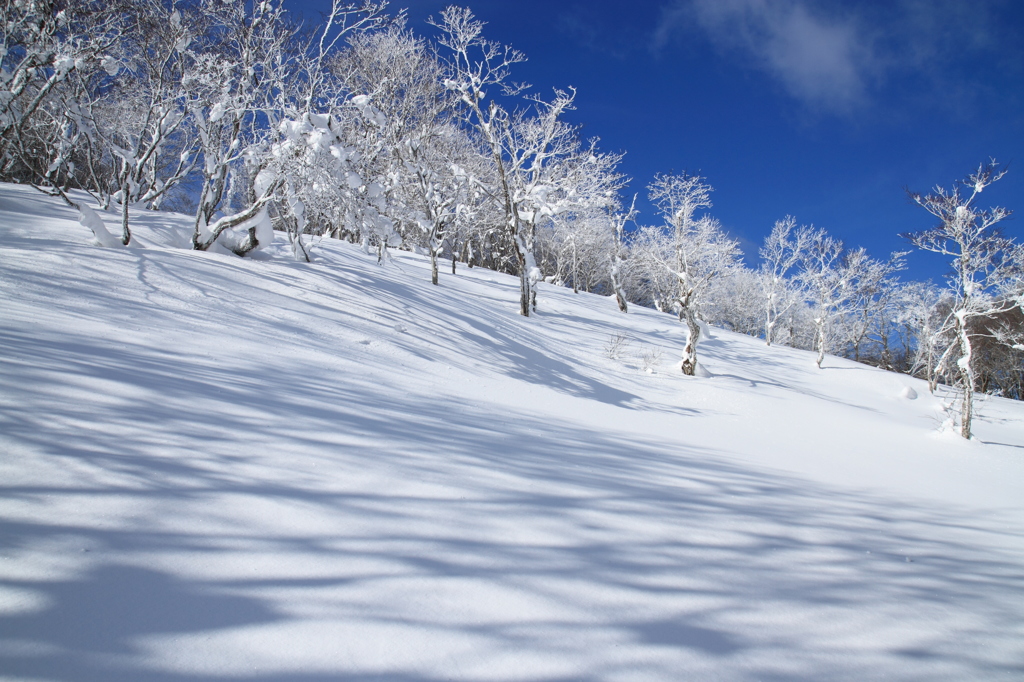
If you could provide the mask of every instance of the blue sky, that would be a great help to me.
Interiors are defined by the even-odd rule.
[[[1008,176],[983,194],[984,203],[1024,212],[1024,2],[1017,0],[891,0],[879,3],[832,0],[677,0],[620,2],[540,0],[481,0],[466,3],[486,25],[485,36],[524,51],[530,61],[517,66],[513,78],[534,84],[534,91],[546,95],[555,87],[576,86],[577,110],[570,117],[607,150],[627,152],[622,169],[634,180],[629,191],[640,193],[641,223],[660,222],[646,198],[646,186],[656,172],[699,171],[715,189],[711,211],[742,244],[750,259],[775,220],[789,214],[830,231],[851,246],[864,246],[877,258],[908,246],[897,234],[930,227],[930,215],[907,201],[903,186],[922,192],[937,184],[949,185],[992,157],[1011,167]],[[939,256],[912,253],[906,279],[940,278],[947,268]],[[446,3],[419,1],[391,4],[409,9],[410,25],[419,33],[431,35],[423,19],[440,11]],[[286,6],[309,14],[328,5],[328,0],[292,0]],[[1005,226],[1009,235],[1024,237],[1019,216]]]

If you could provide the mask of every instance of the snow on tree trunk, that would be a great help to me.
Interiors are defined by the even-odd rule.
[[[531,291],[529,280],[529,276],[522,261],[520,261],[520,314],[525,317],[528,317],[530,313]]]
[[[628,302],[622,284],[620,276],[620,269],[617,262],[611,273],[612,285],[614,290],[617,306],[620,312],[628,313]]]
[[[817,353],[815,362],[818,369],[821,369],[826,351],[826,330],[823,318],[819,318],[815,320],[815,346]]]
[[[693,311],[687,306],[682,314],[687,326],[687,339],[682,354],[681,369],[683,374],[689,376],[695,376],[698,362],[697,355],[697,349],[701,334],[701,328]]]
[[[80,215],[79,220],[80,224],[89,229],[93,233],[98,244],[105,247],[118,247],[123,246],[122,242],[108,231],[101,217],[90,207],[83,203],[73,203],[74,207],[78,210]]]
[[[269,235],[273,236],[265,205],[271,200],[279,185],[279,181],[274,181],[267,187],[262,196],[248,208],[238,213],[220,218],[211,225],[207,225],[202,212],[198,211],[191,246],[196,250],[207,250],[226,232],[235,228],[242,230],[246,236],[240,240],[231,240],[224,245],[238,255],[245,255],[257,247],[260,243],[257,237],[257,231],[267,232],[269,227]]]
[[[613,216],[614,226],[614,248],[611,263],[610,277],[619,310],[624,313],[628,313],[628,304],[622,281],[625,261],[623,253],[626,248],[624,244],[625,224],[629,221],[634,221],[637,214],[635,206],[636,200],[635,194],[632,203],[628,212]]]
[[[956,362],[960,378],[961,398],[962,402],[960,419],[962,438],[971,439],[973,412],[973,398],[975,387],[975,380],[973,364],[973,349],[970,335],[965,322],[965,314],[963,310],[955,314],[956,326],[956,333],[960,351],[960,357]]]

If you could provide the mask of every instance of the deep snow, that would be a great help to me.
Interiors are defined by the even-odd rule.
[[[541,284],[538,315],[521,319],[515,278],[461,266],[432,288],[426,258],[398,252],[386,267],[351,245],[320,241],[314,265],[291,262],[284,242],[254,260],[183,250],[191,220],[167,213],[132,214],[137,247],[99,248],[71,210],[24,187],[2,185],[0,203],[0,680],[278,681],[375,680],[1018,680],[1024,678],[1024,404],[986,398],[972,443],[943,428],[943,402],[921,382],[830,357],[820,372],[809,354],[719,330],[699,349],[710,378],[686,378],[674,368],[686,331],[673,317],[635,308],[623,316],[611,300]],[[628,338],[618,354],[606,352],[617,335]],[[120,216],[100,213],[116,234]],[[646,373],[642,356],[661,360]]]

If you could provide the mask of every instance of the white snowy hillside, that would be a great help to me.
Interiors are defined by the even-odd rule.
[[[718,330],[699,349],[708,377],[686,378],[675,368],[686,332],[674,317],[636,308],[621,315],[612,300],[541,285],[537,315],[520,317],[517,279],[463,266],[431,287],[427,259],[398,252],[386,267],[350,244],[321,241],[313,265],[290,261],[285,248],[253,259],[181,249],[192,219],[158,212],[133,215],[134,248],[100,248],[72,210],[25,187],[2,185],[0,203],[0,681],[267,682],[498,680],[1024,680],[1024,403],[985,399],[970,443],[946,427],[943,401],[920,382],[831,357],[817,371],[813,355]],[[120,216],[100,213],[116,233]]]

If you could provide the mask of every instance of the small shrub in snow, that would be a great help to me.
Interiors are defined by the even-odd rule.
[[[626,335],[620,334],[614,334],[610,336],[604,348],[605,356],[610,359],[617,360],[623,356],[628,348],[630,341]]]
[[[653,347],[645,347],[640,354],[641,368],[644,372],[653,373],[654,370],[660,363],[663,351],[659,348]]]

